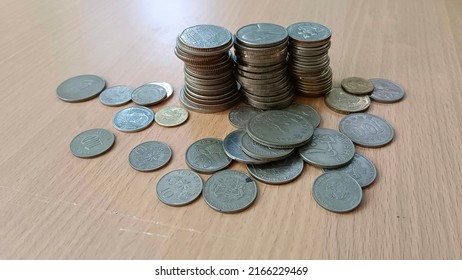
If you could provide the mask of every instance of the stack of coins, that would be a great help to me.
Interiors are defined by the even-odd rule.
[[[287,66],[288,36],[287,30],[283,27],[275,24],[263,23],[257,24],[250,24],[239,29],[235,35],[235,44],[234,44],[237,66],[237,78],[242,87],[241,91],[249,105],[261,109],[280,109],[289,106],[292,102],[294,98],[294,93],[290,78],[286,70]]]
[[[293,82],[297,92],[300,96],[313,97],[322,96],[329,92],[332,86],[332,71],[329,65],[330,61],[328,53],[331,43],[330,44],[331,33],[330,29],[325,26],[318,23],[308,22],[302,22],[293,24],[288,27],[289,39],[289,67]]]
[[[185,84],[180,93],[180,99],[184,106],[193,111],[205,113],[211,113],[226,110],[240,101],[241,96],[237,88],[237,84],[233,74],[234,63],[231,57],[230,49],[233,45],[233,38],[232,33],[222,27],[211,25],[198,25],[187,28],[178,36],[175,53],[185,64],[184,68]]]

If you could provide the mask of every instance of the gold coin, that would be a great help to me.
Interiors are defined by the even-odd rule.
[[[357,77],[350,77],[342,80],[341,83],[342,88],[349,93],[357,95],[363,95],[370,94],[374,89],[374,85],[370,81],[363,78]]]
[[[155,113],[155,120],[159,125],[167,127],[171,127],[179,125],[183,123],[187,120],[189,115],[188,111],[180,107],[176,106],[169,106],[161,109]]]
[[[341,88],[333,88],[325,97],[325,102],[328,107],[333,110],[340,113],[346,114],[355,112],[359,112],[367,110],[369,108],[371,101],[368,95],[358,96],[350,94],[346,92]]]

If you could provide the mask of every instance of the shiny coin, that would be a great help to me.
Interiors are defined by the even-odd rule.
[[[345,114],[364,111],[368,109],[371,102],[369,96],[366,95],[362,96],[358,96],[347,93],[343,89],[339,88],[333,88],[325,97],[325,104],[331,109],[337,112]]]
[[[145,172],[152,171],[159,169],[165,165],[169,162],[172,156],[172,151],[170,147],[166,144],[162,142],[154,141],[148,141],[150,142],[145,142],[137,146],[130,152],[129,157],[129,162],[132,168],[136,170]]]
[[[146,84],[139,87],[134,90],[131,97],[133,101],[134,102],[139,105],[147,106],[148,105],[154,105],[160,102],[167,97],[167,93],[165,89],[165,88],[159,85],[155,84]]]
[[[119,86],[114,86],[106,89],[99,95],[99,99],[102,104],[108,106],[119,106],[127,103],[131,101],[131,97],[133,90],[132,88],[128,86],[121,85]]]
[[[166,174],[158,181],[156,189],[157,195],[160,201],[168,205],[173,206],[180,206],[188,204],[192,202],[201,194],[203,186],[203,182],[200,176],[196,172],[189,170],[175,170]]]
[[[146,128],[153,122],[154,118],[154,114],[152,110],[148,108],[139,106],[131,106],[133,107],[128,107],[120,110],[116,113],[112,120],[113,126],[118,130],[124,132],[136,132],[142,130]]]
[[[197,25],[190,27],[186,28],[179,36],[179,41],[186,46],[192,48],[201,50],[214,49],[221,48],[227,46],[233,40],[232,35],[229,31],[222,27],[213,25]]]
[[[107,130],[97,128],[99,129],[91,129],[83,132],[79,134],[71,141],[70,145],[70,149],[73,155],[77,157],[84,158],[88,158],[95,157],[102,154],[111,148],[115,142],[115,138],[114,134]]]
[[[291,25],[287,28],[290,39],[294,41],[299,44],[317,44],[325,42],[331,39],[331,30],[325,26],[321,24],[313,22],[298,22],[300,23],[295,23]]]
[[[253,177],[263,182],[270,184],[284,184],[292,181],[296,179],[302,172],[304,167],[304,163],[301,157],[297,154],[293,154],[293,155],[285,159],[264,164],[260,165],[254,165],[248,164],[247,167],[248,170]]]
[[[232,161],[226,154],[224,150],[223,141],[219,139],[211,138],[206,138],[197,141],[190,145],[186,152],[185,158],[188,166],[192,169],[199,172],[206,173],[212,173],[227,167]]]
[[[391,142],[394,137],[394,131],[391,125],[383,119],[375,115],[362,113],[346,115],[339,123],[339,130],[351,139],[356,144],[367,147],[381,147]]]
[[[370,96],[372,100],[383,103],[392,103],[396,102],[400,100],[404,97],[405,93],[403,88],[399,85],[392,81],[378,78],[368,80],[374,84],[374,90]]]
[[[302,158],[308,163],[315,166],[323,168],[336,168],[344,165],[351,161],[355,153],[355,148],[353,143],[346,135],[334,130],[326,128],[316,128],[311,142],[302,147],[298,151]]]
[[[262,145],[250,138],[246,132],[240,140],[241,140],[240,144],[243,152],[251,157],[264,161],[274,161],[283,159],[288,157],[295,150],[292,148],[286,148],[278,149],[272,148]]]
[[[245,135],[245,130],[236,130],[227,135],[224,140],[224,151],[230,158],[240,162],[251,164],[261,164],[267,162],[265,161],[259,160],[251,157],[244,153],[241,147],[241,138],[244,133]]]
[[[251,24],[243,27],[238,30],[236,34],[236,39],[239,44],[250,47],[269,47],[281,44],[282,43],[287,40],[288,35],[287,30],[283,27],[275,24],[267,23],[258,23],[256,24]]]
[[[171,97],[173,94],[174,89],[173,88],[169,83],[163,82],[151,82],[147,84],[152,84],[157,85],[163,87],[166,92],[166,97],[163,99],[165,100]]]
[[[249,207],[254,201],[257,195],[257,186],[255,181],[248,175],[239,171],[233,170],[223,170],[212,175],[205,183],[203,191],[203,196],[206,203],[214,210],[225,213],[235,213],[243,210]]]
[[[366,187],[373,183],[376,177],[377,173],[376,169],[373,163],[367,158],[361,154],[355,153],[353,159],[346,165],[342,167],[333,169],[323,169],[324,172],[328,172],[339,171],[344,172],[350,176],[357,181],[362,188]]]
[[[320,115],[315,109],[310,106],[305,104],[293,103],[288,107],[284,109],[284,110],[297,114],[304,116],[315,128],[319,126],[321,119]]]
[[[337,171],[325,173],[318,177],[314,182],[312,190],[312,196],[319,205],[327,210],[334,212],[341,213],[352,211],[354,209],[359,206],[363,196],[361,187],[356,181],[344,172]]]
[[[66,80],[59,85],[56,91],[58,98],[64,101],[69,102],[76,102],[85,101],[93,98],[97,96],[102,92],[106,85],[105,80],[95,75],[82,75],[73,77]]]
[[[236,127],[241,129],[245,129],[248,121],[250,119],[256,115],[262,112],[262,110],[249,106],[240,106],[231,110],[228,116],[228,118],[231,124]]]
[[[170,106],[160,109],[155,115],[155,120],[159,125],[167,127],[170,127],[179,125],[183,123],[187,120],[189,115],[188,111],[180,107],[176,106]]]
[[[343,89],[349,93],[357,95],[364,95],[369,94],[374,90],[374,86],[372,82],[363,78],[357,77],[348,77],[350,78],[345,78],[341,81],[341,85]]]

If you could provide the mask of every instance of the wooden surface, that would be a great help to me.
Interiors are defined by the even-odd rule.
[[[462,1],[217,1],[211,0],[191,1],[33,1],[4,0],[0,4],[0,96],[0,258],[93,259],[195,258],[206,259],[441,259],[462,258],[462,170],[461,166],[462,44]],[[155,124],[145,131],[130,134],[119,132],[112,127],[111,118],[118,109],[104,106],[97,99],[75,104],[62,102],[55,95],[56,87],[67,78],[86,73],[99,75],[107,80],[108,86],[123,84],[135,87],[150,81],[167,81],[176,89],[173,98],[153,108],[154,112],[167,105],[179,105],[178,90],[183,82],[182,63],[173,53],[176,36],[187,26],[206,23],[221,25],[235,33],[240,26],[256,22],[271,22],[286,26],[299,21],[315,21],[329,26],[333,31],[332,46],[329,52],[336,86],[343,77],[354,76],[387,78],[402,84],[407,94],[404,101],[394,104],[373,103],[368,112],[387,119],[395,127],[396,136],[391,145],[378,149],[356,148],[375,163],[379,174],[375,184],[364,191],[364,200],[356,211],[346,214],[334,214],[319,207],[311,196],[312,183],[323,171],[308,165],[296,182],[275,187],[258,182],[259,194],[253,206],[242,213],[231,215],[221,214],[210,209],[201,198],[186,207],[167,207],[156,198],[155,187],[160,176],[174,169],[185,168],[184,153],[193,141],[207,137],[223,137],[234,129],[228,122],[228,111],[215,114],[190,113],[189,121],[178,128],[165,128]],[[149,173],[136,172],[128,164],[127,155],[135,145],[148,140],[161,140],[173,148],[173,160],[164,169]],[[70,154],[69,143],[78,132],[97,127],[107,128],[116,134],[116,144],[108,154],[92,159],[79,159]],[[322,115],[321,127],[337,128],[342,115],[328,109],[321,98],[312,99],[300,98],[298,102],[310,104]],[[244,164],[234,163],[228,168],[245,171]]]

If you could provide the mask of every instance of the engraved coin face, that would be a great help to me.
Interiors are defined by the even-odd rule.
[[[218,48],[228,45],[232,40],[232,34],[226,29],[222,27],[213,25],[197,25],[185,29],[179,36],[179,40],[184,44],[189,47],[201,49],[211,49]]]
[[[163,99],[165,100],[171,97],[173,94],[174,89],[173,88],[169,83],[165,82],[151,82],[146,84],[152,84],[157,85],[161,87],[163,87],[166,92],[166,97]]]
[[[139,106],[132,106],[134,107],[129,107],[119,110],[114,116],[112,120],[113,126],[118,130],[124,132],[136,132],[142,130],[146,128],[153,122],[154,118],[154,114],[152,110],[148,108]]]
[[[284,110],[297,114],[304,116],[315,128],[319,126],[321,119],[320,115],[314,108],[310,106],[305,104],[293,103],[288,107],[284,109]]]
[[[129,156],[129,160],[130,166],[136,170],[145,172],[152,171],[159,169],[167,164],[170,160],[172,156],[172,151],[170,147],[166,144],[162,142],[156,141],[148,141],[150,142],[145,142],[137,146],[130,152]]]
[[[359,153],[355,153],[353,159],[346,165],[342,167],[333,169],[323,169],[324,172],[328,172],[339,171],[344,172],[357,181],[362,188],[364,188],[372,184],[376,178],[377,172],[375,167],[373,163],[367,158]]]
[[[312,196],[319,205],[329,211],[340,213],[348,212],[353,210],[359,206],[363,196],[361,187],[356,181],[344,172],[337,171],[325,173],[318,177],[314,182],[312,190]]]
[[[203,182],[200,176],[196,172],[189,170],[175,170],[166,174],[158,181],[156,189],[157,195],[160,201],[168,205],[173,206],[180,206],[188,204],[192,202],[201,194],[203,186]]]
[[[349,93],[357,95],[363,95],[371,93],[374,89],[374,86],[372,82],[363,78],[357,77],[348,77],[350,78],[345,78],[341,81],[341,85],[343,89]]]
[[[228,116],[228,118],[231,124],[236,127],[240,129],[245,129],[246,127],[247,122],[253,117],[258,114],[262,112],[262,110],[249,106],[245,105],[243,106],[239,106],[231,110]]]
[[[308,43],[323,42],[329,40],[331,37],[331,30],[325,26],[321,24],[313,22],[298,22],[300,23],[295,23],[291,25],[287,28],[290,38],[296,41],[304,42]]]
[[[277,149],[269,147],[262,145],[250,138],[250,136],[245,132],[241,138],[240,144],[244,153],[245,153],[251,157],[265,161],[269,161],[280,160],[285,158],[292,154],[294,150],[293,148],[283,148]]]
[[[176,106],[171,106],[163,108],[155,113],[155,120],[159,125],[167,127],[177,126],[183,123],[187,120],[189,115],[188,111],[180,107]]]
[[[76,102],[85,101],[93,98],[97,96],[102,92],[106,85],[105,80],[98,76],[94,75],[81,75],[79,76],[73,77],[66,80],[59,85],[56,91],[58,98],[64,101],[69,102]]]
[[[339,123],[339,130],[351,139],[356,144],[367,147],[381,147],[391,142],[394,137],[394,131],[391,125],[383,119],[375,115],[362,113],[346,115]]]
[[[303,171],[304,163],[301,157],[297,154],[294,154],[289,157],[281,160],[268,163],[260,165],[254,165],[248,164],[247,167],[248,170],[253,177],[263,182],[270,184],[282,184],[290,182],[296,179]]]
[[[211,138],[205,138],[200,140],[199,140],[190,145],[186,152],[185,156],[187,165],[192,169],[198,172],[207,173],[212,173],[227,167],[232,161],[226,154],[224,150],[223,141],[219,139]]]
[[[283,43],[288,37],[287,30],[283,27],[275,24],[267,23],[257,23],[245,26],[239,29],[236,34],[236,38],[239,43],[246,46],[251,47],[268,47],[277,45]]]
[[[223,170],[212,175],[205,183],[203,191],[203,196],[206,203],[214,210],[225,213],[235,213],[243,210],[249,207],[254,201],[257,195],[257,186],[255,181],[248,175],[239,171],[233,170]]]
[[[315,128],[312,140],[308,144],[298,149],[299,153],[305,162],[312,165],[323,168],[330,168],[339,167],[345,165],[354,157],[355,149],[353,142],[345,135],[337,131],[326,128]]]
[[[108,150],[112,147],[115,141],[115,137],[113,133],[105,129],[96,128],[98,129],[91,129],[83,132],[79,134],[71,141],[70,145],[70,149],[73,155],[77,157],[84,158],[88,158],[95,157],[102,154]]]
[[[345,114],[364,111],[368,109],[371,102],[369,96],[366,95],[362,96],[358,96],[347,93],[343,89],[339,88],[333,88],[325,97],[325,104],[331,109],[337,112]]]
[[[265,161],[253,158],[244,153],[241,147],[241,139],[243,134],[246,134],[244,130],[236,130],[227,135],[223,141],[224,147],[225,152],[230,158],[240,162],[254,164],[261,164],[267,162]]]
[[[386,79],[375,78],[368,80],[373,83],[374,89],[370,97],[372,100],[383,103],[393,103],[399,101],[404,97],[405,93],[404,89],[401,86],[394,82]]]
[[[156,84],[146,84],[139,87],[134,90],[131,97],[133,101],[134,102],[139,105],[147,106],[148,105],[154,105],[160,102],[166,98],[167,94],[167,92],[164,87],[161,86]]]
[[[119,106],[127,103],[131,101],[131,97],[133,90],[131,87],[122,85],[118,85],[120,86],[114,86],[106,89],[99,95],[99,99],[102,104],[108,106]]]

